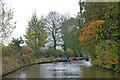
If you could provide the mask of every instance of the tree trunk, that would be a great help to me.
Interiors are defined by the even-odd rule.
[[[54,34],[53,36],[54,42],[54,47],[56,51],[56,40]]]

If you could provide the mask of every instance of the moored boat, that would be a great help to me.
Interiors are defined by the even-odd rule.
[[[62,59],[58,58],[57,57],[56,62],[64,62],[77,61],[81,61],[81,59],[75,58],[68,59],[66,58],[60,58]]]
[[[70,60],[66,58],[60,58],[62,59],[58,58],[57,57],[56,62],[70,62]]]
[[[71,58],[70,62],[71,61],[82,61],[80,59],[76,58]]]

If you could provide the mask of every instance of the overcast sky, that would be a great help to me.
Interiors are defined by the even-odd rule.
[[[40,18],[42,15],[45,16],[51,11],[56,11],[61,14],[65,15],[69,15],[73,17],[76,16],[79,11],[79,7],[78,2],[80,0],[5,0],[5,3],[6,1],[8,7],[14,8],[14,20],[17,21],[16,28],[13,33],[12,37],[19,38],[19,37],[24,35],[26,32],[26,26],[27,28],[28,20],[30,19],[32,15],[32,13],[36,11],[37,16]]]

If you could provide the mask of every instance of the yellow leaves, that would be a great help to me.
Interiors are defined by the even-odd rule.
[[[110,18],[110,16],[106,13],[104,14],[105,18]]]
[[[80,30],[84,32],[81,34],[80,35],[79,39],[81,43],[81,44],[86,45],[91,44],[91,43],[96,41],[96,40],[100,38],[100,36],[96,33],[101,32],[102,26],[100,26],[106,22],[104,20],[100,20],[96,21],[92,20],[92,21],[88,26],[87,28],[86,26],[82,29]]]
[[[103,20],[93,21],[92,19],[92,21],[89,25],[88,28],[97,28],[101,26],[101,24],[104,24],[106,22]]]
[[[114,64],[115,65],[119,63],[118,61],[114,62],[113,61],[109,61],[110,64]]]
[[[29,27],[27,28],[27,32],[25,36],[26,40],[26,42],[29,46],[30,45],[34,46],[34,48],[38,48],[37,49],[42,46],[46,46],[44,45],[49,41],[45,40],[47,39],[47,33],[45,29],[45,25],[43,20],[42,19],[38,20],[37,18],[33,16],[31,20],[28,24],[29,24]],[[35,23],[37,24],[34,24]]]

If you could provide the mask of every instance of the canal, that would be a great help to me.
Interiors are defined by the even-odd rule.
[[[120,78],[120,75],[117,73],[104,69],[102,69],[97,67],[91,66],[93,65],[89,62],[87,62],[83,60],[84,61],[74,62],[66,62],[54,63],[40,64],[26,67],[11,74],[10,74],[4,78]]]

